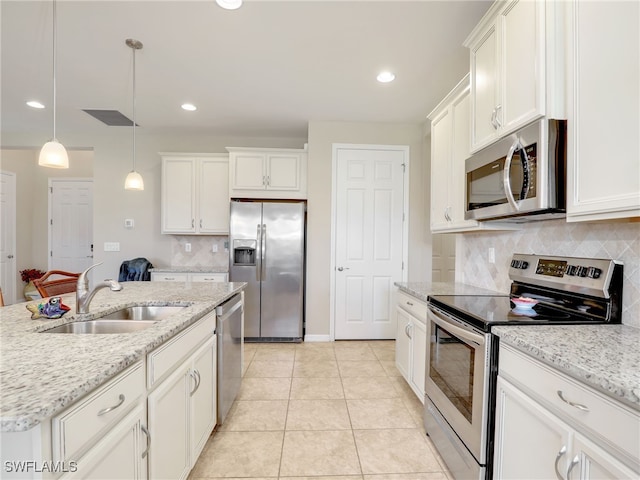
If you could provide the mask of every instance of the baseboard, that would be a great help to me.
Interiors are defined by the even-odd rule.
[[[305,335],[304,340],[306,342],[331,342],[332,340],[330,336],[331,335]]]

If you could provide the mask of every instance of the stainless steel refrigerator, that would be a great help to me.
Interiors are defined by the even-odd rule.
[[[230,281],[248,283],[245,293],[245,341],[301,341],[303,333],[305,245],[305,202],[248,201],[232,200],[230,208],[230,263],[229,267]]]

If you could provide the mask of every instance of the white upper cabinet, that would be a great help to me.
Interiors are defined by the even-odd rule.
[[[465,161],[470,155],[470,114],[469,75],[467,75],[440,103],[428,117],[431,121],[431,196],[430,225],[432,233],[449,233],[471,231],[481,229],[513,229],[518,227],[493,222],[489,223],[472,220],[465,220]]]
[[[162,218],[162,233],[175,234],[193,234],[224,235],[228,234],[229,225],[228,154],[162,154],[162,198],[161,202]]]
[[[572,3],[571,22],[573,29],[569,51],[569,70],[572,74],[569,83],[569,94],[567,188],[567,222],[640,217],[640,158],[638,137],[640,130],[640,3],[636,1],[626,2],[579,2]]]
[[[269,149],[228,147],[229,155],[229,189],[231,198],[268,198],[291,199],[307,199],[307,151],[299,149]]]
[[[552,118],[565,118],[564,97],[563,48],[561,28],[564,17],[564,8],[561,2],[538,0],[510,0],[495,2],[464,43],[470,50],[471,90],[471,152],[477,151],[536,119],[546,115]]]

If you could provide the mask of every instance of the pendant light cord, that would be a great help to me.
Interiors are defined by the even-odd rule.
[[[56,75],[57,53],[57,31],[56,27],[57,21],[57,4],[56,0],[53,0],[53,67],[53,139],[56,140],[56,107],[57,103],[56,99],[57,95],[56,88]]]
[[[133,109],[133,171],[136,171],[136,48],[133,48]]]

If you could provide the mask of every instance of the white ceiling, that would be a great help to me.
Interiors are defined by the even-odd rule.
[[[58,0],[57,137],[64,143],[65,132],[96,132],[110,128],[85,113],[81,109],[114,109],[132,117],[132,50],[124,44],[127,38],[139,39],[145,47],[136,53],[136,123],[150,131],[197,131],[219,136],[306,137],[308,121],[331,121],[419,123],[468,70],[468,53],[461,43],[489,7],[491,1],[289,1],[247,0],[241,10],[225,11],[211,1],[78,1]],[[1,0],[2,25],[1,132],[50,132],[52,128],[52,1]],[[379,84],[374,78],[381,69],[392,69],[398,78],[390,84]],[[24,103],[35,98],[48,106],[46,110],[33,110]],[[188,101],[198,106],[197,112],[184,112],[179,106]]]

